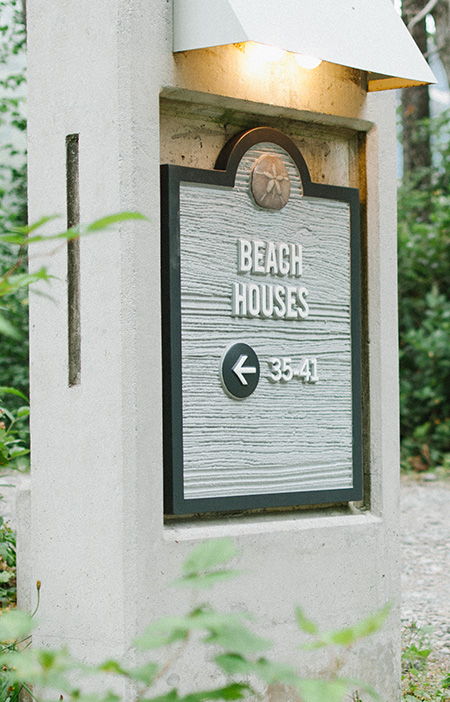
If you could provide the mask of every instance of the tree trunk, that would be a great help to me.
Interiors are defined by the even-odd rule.
[[[450,4],[449,0],[439,0],[431,13],[435,21],[436,27],[436,42],[438,53],[446,73],[447,81],[450,87]]]
[[[403,160],[404,178],[409,178],[413,175],[418,187],[426,187],[430,182],[431,148],[429,130],[422,128],[421,121],[430,117],[430,108],[428,86],[419,86],[402,90],[403,153]],[[426,0],[403,0],[402,17],[406,25],[421,11],[426,4]],[[411,31],[413,38],[424,55],[427,51],[427,33],[425,18],[415,24]],[[445,1],[448,6],[448,0]]]

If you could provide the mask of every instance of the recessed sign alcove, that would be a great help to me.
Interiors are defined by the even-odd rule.
[[[168,165],[162,165],[162,262],[165,512],[178,514],[341,502],[362,498],[361,419],[359,193],[357,189],[312,183],[303,157],[292,141],[277,130],[259,127],[236,137],[223,149],[215,171]]]

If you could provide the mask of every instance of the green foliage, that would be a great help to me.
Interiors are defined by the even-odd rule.
[[[0,215],[3,231],[8,233],[13,227],[26,225],[27,218],[26,195],[25,106],[25,19],[21,0],[0,0]],[[28,296],[26,288],[1,300],[0,311],[4,321],[0,328],[1,333],[10,332],[2,337],[2,352],[0,358],[0,382],[5,385],[16,387],[28,396]],[[0,240],[0,261],[3,271],[9,268],[17,262],[18,247]],[[26,272],[26,257],[21,262],[19,272]],[[11,397],[11,408],[15,409],[18,405]]]
[[[17,591],[16,588],[16,534],[4,521],[0,516],[0,601],[2,609],[15,604]],[[0,640],[4,640],[4,636],[1,632],[1,618],[0,620]]]
[[[29,246],[40,242],[61,241],[67,241],[97,232],[107,230],[124,221],[135,220],[146,220],[145,216],[135,212],[121,212],[116,214],[104,217],[89,224],[70,229],[64,229],[54,234],[42,234],[36,232],[56,217],[46,217],[31,225],[27,226],[14,227],[9,230],[4,230],[0,235],[0,243],[17,246],[18,248],[16,259],[12,265],[2,271],[0,277],[0,297],[2,301],[16,295],[23,289],[27,290],[32,284],[43,280],[49,282],[51,278],[45,267],[31,273],[23,270],[24,264]],[[0,333],[20,339],[19,331],[15,330],[9,320],[4,314],[0,314]]]
[[[314,649],[332,645],[347,647],[351,646],[359,640],[374,633],[380,629],[389,614],[392,606],[388,604],[378,612],[371,615],[357,623],[354,626],[334,631],[324,632],[319,632],[317,626],[305,617],[299,607],[297,609],[297,620],[301,629],[315,638],[314,642],[307,644],[304,648]]]
[[[39,233],[40,229],[54,218],[47,217],[29,226],[14,227],[0,234],[0,242],[18,247],[16,261],[0,274],[0,300],[16,299],[23,290],[27,291],[30,285],[39,281],[50,281],[51,277],[45,267],[32,273],[23,270],[23,264],[29,246],[40,242],[67,241],[99,231],[105,231],[124,221],[146,219],[142,214],[131,212],[121,212],[95,221],[75,229],[63,230],[51,235]],[[28,422],[29,410],[27,398],[21,390],[4,385],[0,387],[0,400],[2,404],[5,395],[16,400],[16,406],[0,406],[0,466],[14,468],[18,466],[18,458],[23,463],[23,459],[29,452],[29,435]],[[0,311],[0,338],[7,339],[21,340],[20,332],[5,314],[4,309]],[[28,405],[23,405],[24,399]]]
[[[18,660],[19,647],[29,645],[31,637],[32,623],[31,615],[12,609],[5,612],[3,610],[0,616],[0,656],[11,657],[12,660]],[[22,689],[28,686],[17,679],[12,679],[6,666],[0,667],[0,698],[1,702],[19,702]]]
[[[177,585],[200,589],[212,587],[215,583],[233,577],[238,573],[229,569],[217,568],[216,566],[224,564],[233,558],[236,554],[236,550],[232,541],[226,538],[214,541],[206,542],[194,549],[190,556],[183,565],[183,577],[176,582]]]
[[[0,401],[3,401],[3,395],[9,395],[18,396],[27,402],[27,405],[22,406],[13,412],[9,411],[6,407],[0,406],[0,466],[17,467],[17,462],[19,458],[21,459],[29,454],[29,428],[28,423],[29,411],[28,400],[21,392],[13,388],[4,387],[0,387]]]
[[[380,698],[368,685],[338,676],[339,665],[326,672],[323,678],[309,679],[300,676],[292,666],[271,661],[261,654],[269,649],[270,643],[255,633],[248,627],[249,615],[215,611],[209,604],[195,604],[187,614],[163,617],[149,626],[134,644],[143,656],[139,664],[130,666],[121,661],[109,659],[97,665],[88,665],[73,658],[66,649],[32,648],[20,650],[20,644],[27,641],[33,625],[32,617],[19,612],[7,613],[0,616],[0,640],[5,642],[0,653],[0,700],[14,700],[1,692],[10,690],[16,695],[23,685],[36,687],[45,700],[50,689],[53,695],[78,702],[121,702],[114,692],[101,690],[106,675],[128,682],[134,690],[134,697],[139,702],[200,702],[237,700],[258,696],[254,689],[255,684],[271,685],[276,683],[288,686],[299,695],[300,702],[344,702],[350,689],[354,700],[360,700],[360,692],[365,692],[376,701]],[[167,680],[167,672],[176,666],[186,647],[200,646],[204,652],[197,658],[209,657],[214,662],[222,679],[219,686],[186,693],[173,688],[161,695],[158,684],[161,679]],[[181,580],[196,593],[199,585],[193,578],[223,572],[224,566],[236,552],[231,539],[210,540],[195,548],[183,565]],[[360,638],[376,631],[385,619],[388,608],[341,632],[323,633],[298,608],[297,619],[301,630],[314,636],[321,645],[336,645],[346,650]],[[168,647],[165,661],[161,663],[146,659],[146,652]],[[93,676],[96,680],[96,694],[87,694],[83,689],[83,681]]]
[[[3,138],[0,150],[0,209],[2,216],[9,226],[26,224],[26,158],[24,132],[26,128],[25,109],[25,95],[24,86],[26,82],[25,66],[26,36],[25,19],[21,0],[0,0],[0,130],[7,139]]]
[[[430,663],[432,651],[430,643],[430,628],[418,627],[416,623],[412,623],[403,631],[402,662],[402,702],[435,701],[448,702],[450,695],[449,685],[450,679],[448,675],[443,678],[439,667]]]
[[[436,163],[433,168],[431,189],[419,189],[414,181],[404,184],[399,192],[399,315],[400,337],[401,430],[404,465],[419,471],[443,462],[450,451],[450,267],[448,254],[450,241],[450,164],[449,113],[436,121],[428,122],[424,127],[432,130]]]

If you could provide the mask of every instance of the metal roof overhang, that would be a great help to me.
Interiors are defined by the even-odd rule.
[[[328,62],[368,72],[368,91],[407,87],[437,82],[435,77],[390,0],[174,0],[174,52],[252,41],[281,48],[287,51],[314,56]]]

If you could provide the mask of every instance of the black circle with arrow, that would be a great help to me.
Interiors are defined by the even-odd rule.
[[[245,343],[241,342],[236,342],[226,349],[221,361],[220,373],[222,384],[226,393],[234,399],[243,399],[251,395],[255,390],[259,382],[260,374],[260,366],[258,357],[252,347]]]

